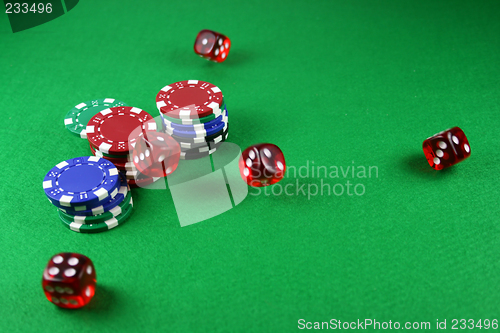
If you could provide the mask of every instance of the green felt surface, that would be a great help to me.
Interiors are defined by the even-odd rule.
[[[14,332],[299,332],[298,320],[313,321],[372,319],[395,322],[430,322],[434,331],[436,320],[468,319],[498,319],[500,258],[499,195],[500,57],[500,1],[313,1],[313,5],[304,1],[105,1],[82,1],[69,13],[38,27],[12,34],[6,14],[0,14],[0,108],[3,116],[0,126],[3,165],[0,198],[1,301],[0,326]],[[230,141],[244,148],[253,143],[272,142],[283,150],[289,170],[306,165],[346,168],[372,167],[372,178],[345,176],[304,178],[291,174],[273,188],[276,193],[289,184],[289,195],[275,195],[250,189],[248,197],[237,207],[208,220],[181,229],[169,191],[133,190],[134,213],[128,223],[109,232],[92,235],[73,233],[61,225],[54,207],[46,199],[42,189],[43,176],[59,161],[90,154],[86,141],[71,135],[64,127],[63,117],[75,104],[95,98],[114,97],[156,115],[155,95],[165,84],[195,78],[213,83],[222,88],[231,117]],[[98,282],[97,294],[88,306],[76,311],[63,311],[46,301],[41,288],[42,270],[51,256],[64,251],[84,253],[94,261]],[[452,126],[462,127],[473,150],[470,159],[439,173],[428,166],[420,146],[426,137]],[[193,54],[196,32],[207,27],[230,36],[233,45],[226,63],[210,63]],[[303,195],[295,186],[336,185],[337,192],[348,181],[364,195]]]

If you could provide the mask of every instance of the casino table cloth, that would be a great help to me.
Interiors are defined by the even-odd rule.
[[[371,323],[363,329],[384,330],[387,325],[429,329],[461,327],[466,331],[494,330],[499,318],[500,232],[499,184],[500,70],[500,2],[459,0],[303,1],[106,1],[81,1],[69,12],[44,24],[13,34],[6,14],[0,15],[0,61],[2,176],[0,207],[1,331],[16,332],[286,332],[312,329],[354,329],[354,323]],[[181,227],[170,190],[133,189],[134,212],[126,224],[101,234],[83,234],[70,231],[60,223],[55,207],[48,203],[41,186],[45,174],[57,163],[75,157],[92,155],[87,142],[65,130],[63,118],[78,103],[110,96],[158,116],[154,97],[163,86],[182,80],[203,80],[217,85],[223,91],[232,126],[227,141],[242,149],[261,142],[275,143],[284,153],[288,172],[280,183],[264,188],[249,188],[246,198],[230,210],[198,223]],[[41,287],[42,272],[49,258],[59,252],[78,252],[92,259],[97,273],[97,294],[85,308],[64,311],[47,301]],[[421,147],[424,138],[458,125],[470,140],[471,158],[440,172],[429,167]],[[225,63],[212,63],[193,54],[194,39],[202,28],[222,32],[233,42]],[[193,200],[192,209],[196,213],[198,202]]]

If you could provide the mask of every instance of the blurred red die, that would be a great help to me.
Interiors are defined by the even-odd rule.
[[[231,42],[229,38],[222,34],[209,30],[203,30],[198,33],[195,41],[194,48],[195,53],[206,59],[216,62],[221,62],[225,61],[229,52],[231,46]]]
[[[83,255],[75,253],[59,253],[51,258],[46,267],[43,274],[42,285],[45,295],[50,302],[60,307],[67,308],[80,308],[87,304],[95,294],[96,276],[95,270],[92,261],[87,257]]]
[[[244,150],[240,158],[239,165],[240,173],[244,181],[249,185],[255,187],[262,187],[274,184],[278,182],[283,178],[286,167],[284,156],[279,147],[273,144],[267,143],[253,145]]]
[[[179,162],[181,149],[177,141],[167,134],[158,132],[147,132],[137,142],[133,150],[132,155],[133,162],[137,170],[144,175],[151,177],[163,177],[167,176],[175,171]]]
[[[454,165],[468,158],[471,154],[469,142],[463,131],[457,126],[436,134],[423,141],[423,150],[429,164],[434,170],[440,170]]]

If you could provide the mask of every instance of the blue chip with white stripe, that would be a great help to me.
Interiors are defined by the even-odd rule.
[[[220,115],[216,118],[210,121],[205,123],[188,125],[183,124],[179,124],[171,122],[165,119],[165,123],[169,124],[173,129],[176,129],[182,131],[194,131],[198,130],[209,129],[218,124],[222,122],[224,115],[227,117],[227,109],[225,109],[223,114]]]
[[[165,120],[163,121],[164,125],[164,130],[167,134],[181,137],[190,138],[201,138],[210,136],[222,130],[226,126],[228,119],[227,109],[221,121],[207,128],[192,129],[188,130],[178,128],[173,126],[173,124]]]
[[[43,188],[46,195],[51,203],[60,208],[70,208],[76,211],[91,209],[112,199],[118,192],[120,184],[119,173],[114,164],[105,159],[94,156],[86,156],[75,158],[61,162],[54,167],[48,172],[43,181]]]
[[[117,193],[113,198],[106,200],[106,202],[95,207],[91,209],[79,211],[67,208],[59,208],[66,213],[74,216],[76,222],[80,218],[84,219],[85,216],[94,216],[102,214],[106,212],[110,211],[122,203],[125,198],[130,190],[129,185],[128,187],[127,179],[123,173],[120,173],[120,185],[119,189]]]

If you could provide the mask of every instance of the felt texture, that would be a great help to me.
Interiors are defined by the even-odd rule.
[[[2,174],[0,197],[1,324],[13,332],[284,332],[298,330],[298,321],[354,321],[365,318],[401,322],[446,320],[498,318],[500,259],[499,195],[500,57],[500,3],[496,1],[315,1],[146,1],[80,1],[71,11],[44,25],[12,34],[6,15],[0,15],[0,63]],[[203,222],[181,228],[169,190],[133,189],[134,212],[128,223],[101,234],[78,234],[63,227],[42,189],[43,176],[56,164],[67,159],[91,154],[86,141],[72,135],[64,128],[63,117],[74,105],[91,99],[113,97],[157,115],[155,96],[164,85],[189,78],[208,81],[222,88],[232,123],[228,140],[243,148],[266,141],[278,145],[284,153],[289,172],[279,184],[265,190],[249,189],[248,197],[235,208]],[[41,287],[42,271],[51,256],[64,250],[86,254],[95,264],[98,286],[94,300],[86,307],[76,311],[61,310],[46,300]],[[447,170],[437,172],[429,167],[420,145],[428,136],[456,125],[462,128],[470,141],[471,158]],[[220,64],[208,62],[193,53],[194,39],[200,30],[209,28],[227,35],[233,43],[226,62]]]

